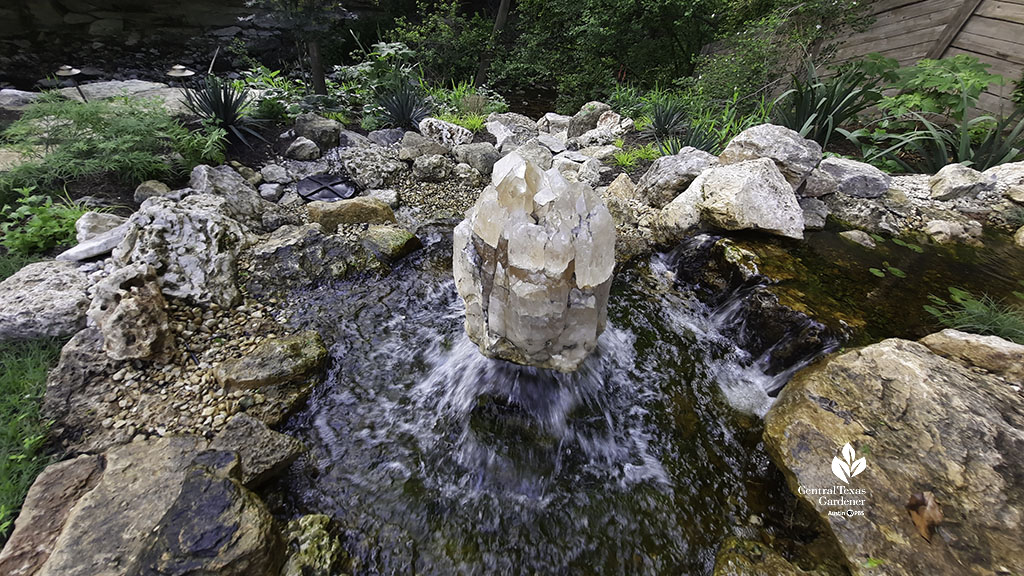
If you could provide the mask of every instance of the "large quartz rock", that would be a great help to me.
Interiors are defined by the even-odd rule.
[[[809,174],[822,160],[821,146],[812,140],[806,139],[791,129],[771,124],[762,124],[743,131],[732,139],[720,156],[720,162],[725,165],[761,158],[769,158],[774,161],[785,178],[795,190],[801,186]]]
[[[457,289],[466,303],[466,332],[484,354],[520,363],[566,371],[575,370],[595,347],[606,321],[606,309],[614,265],[615,229],[613,219],[599,196],[586,185],[568,182],[555,168],[546,172],[512,152],[495,165],[491,183],[455,230],[453,266]]]
[[[150,265],[136,264],[119,269],[97,284],[94,297],[87,315],[97,324],[104,338],[103,347],[109,357],[116,360],[145,359],[166,359],[173,351],[173,339],[168,322],[165,300],[156,281],[156,272]]]
[[[87,277],[71,263],[60,261],[45,261],[27,265],[10,277],[0,282],[0,342],[13,340],[71,336],[85,326],[86,312],[89,306],[87,291],[89,284]]]
[[[165,295],[192,299],[197,302],[230,306],[239,300],[240,294],[236,283],[238,254],[249,243],[249,236],[237,221],[225,215],[227,199],[198,193],[176,203],[166,198],[154,197],[146,201],[128,221],[129,230],[124,240],[114,250],[114,261],[120,265],[141,264],[152,266],[157,272],[161,288]]]
[[[783,236],[802,240],[804,227],[803,212],[792,189],[769,158],[754,160],[719,167],[709,171],[702,187],[703,197],[699,205],[702,218],[711,224],[727,230],[741,230],[748,229],[761,230]]]
[[[649,204],[657,208],[662,208],[677,196],[702,172],[707,169],[718,165],[717,159],[709,153],[690,147],[685,147],[675,155],[663,156],[655,160],[649,169],[640,179],[637,184],[637,194]]]
[[[934,354],[922,344],[892,338],[861,349],[850,351],[801,371],[786,386],[765,418],[764,440],[769,455],[783,473],[791,490],[817,513],[838,544],[847,567],[853,575],[929,576],[1024,574],[1024,537],[1020,529],[1024,508],[1024,397],[1004,380]],[[906,509],[912,495],[931,492],[944,517],[927,541]],[[866,462],[862,472],[844,482],[833,474],[833,459],[848,460],[840,450],[847,445]],[[836,486],[866,491],[862,494],[818,494],[814,490],[836,490]],[[866,500],[861,506],[835,502],[841,499]],[[861,516],[847,514],[850,509],[864,512]],[[971,355],[956,352],[961,359]]]

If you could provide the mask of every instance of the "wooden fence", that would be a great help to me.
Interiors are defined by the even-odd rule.
[[[995,86],[981,95],[978,108],[991,113],[1009,113],[1014,107],[1008,97],[1024,71],[1024,0],[873,0],[869,9],[876,19],[866,31],[851,34],[845,38],[837,54],[836,62],[858,59],[874,51],[897,60],[902,65],[909,65],[923,58],[938,58],[962,54],[971,55],[990,65],[989,71],[1004,76],[1007,81],[1005,86]]]

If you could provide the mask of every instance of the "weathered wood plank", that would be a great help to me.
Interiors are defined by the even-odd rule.
[[[969,20],[962,29],[962,33],[970,33],[1012,43],[1020,46],[1020,50],[1024,52],[1024,24],[1003,21],[984,17],[976,15]]]
[[[862,55],[873,52],[885,52],[918,44],[928,42],[934,43],[939,37],[944,29],[943,24],[904,34],[891,35],[887,37],[881,37],[868,41],[850,42],[841,51],[849,52],[857,49]]]
[[[1024,46],[1004,40],[987,37],[964,31],[957,37],[954,46],[981,54],[986,54],[1017,64],[1024,65]]]
[[[877,15],[905,6],[913,4],[927,4],[929,0],[881,0],[872,3],[869,9],[869,13],[873,15]]]
[[[981,0],[965,0],[960,9],[947,25],[934,45],[929,51],[927,55],[928,58],[940,58],[953,41],[970,18],[981,2]]]
[[[948,8],[912,17],[900,18],[875,23],[871,28],[863,32],[851,34],[848,41],[854,43],[861,42],[872,42],[877,40],[936,26],[945,26],[956,13],[958,9],[954,6]]]
[[[874,21],[871,26],[872,29],[892,24],[902,20],[951,9],[958,9],[963,0],[929,0],[924,2],[919,2],[907,5],[876,15]]]
[[[976,16],[981,16],[994,19],[1024,24],[1024,4],[1014,4],[1009,2],[997,0],[984,0],[980,7],[975,13]]]

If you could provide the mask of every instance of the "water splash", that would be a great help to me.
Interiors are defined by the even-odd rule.
[[[334,364],[327,380],[287,428],[309,445],[310,455],[295,467],[287,481],[290,510],[329,513],[343,526],[349,549],[360,559],[359,574],[622,573],[637,574],[710,573],[717,546],[726,535],[738,532],[748,515],[772,505],[758,421],[744,414],[763,414],[772,401],[766,392],[770,381],[753,360],[720,332],[715,313],[673,282],[671,271],[658,263],[620,271],[612,292],[608,326],[595,351],[576,373],[566,374],[484,358],[464,334],[461,304],[450,278],[450,246],[443,241],[433,243],[395,275],[377,282],[354,282],[295,296],[296,323],[318,329],[332,345]]]

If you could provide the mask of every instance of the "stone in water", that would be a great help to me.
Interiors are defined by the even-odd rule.
[[[454,232],[453,270],[458,291],[466,303],[466,331],[484,354],[522,364],[573,372],[594,348],[606,324],[607,303],[614,266],[615,227],[609,212],[598,194],[585,184],[567,181],[556,169],[545,171],[513,152],[494,164],[491,182]]]

